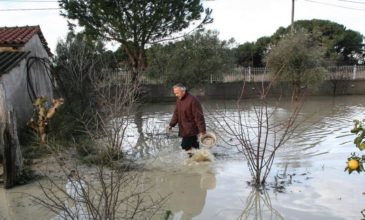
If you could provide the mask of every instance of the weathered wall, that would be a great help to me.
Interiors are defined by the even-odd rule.
[[[45,57],[49,57],[47,52],[43,46],[39,37],[36,33],[24,46],[23,49],[25,51],[29,51],[31,52],[30,56]]]
[[[28,58],[32,56],[41,57],[39,58],[49,57],[46,51],[43,47],[39,38],[37,34],[23,47],[24,51],[31,51],[27,58],[21,61],[17,66],[7,73],[2,75],[0,79],[5,91],[7,103],[10,107],[14,109],[16,116],[17,120],[17,124],[19,128],[24,127],[26,123],[30,118],[32,114],[33,109],[32,102],[29,95],[29,89],[27,75],[27,70],[26,66]],[[31,67],[30,72],[30,78],[29,83],[32,84],[37,97],[41,96],[45,96],[49,98],[53,97],[52,85],[44,65],[40,62],[36,61]]]
[[[42,96],[47,96],[50,100],[53,96],[53,90],[50,75],[48,75],[47,70],[49,70],[49,66],[48,64],[44,65],[45,63],[39,60],[31,60],[35,62],[31,65],[31,79],[34,86],[35,84],[35,90],[37,97]],[[28,57],[33,57],[49,59],[49,56],[47,52],[43,46],[40,39],[38,35],[34,35],[28,42],[24,47],[25,52],[26,51],[30,51],[31,52]]]
[[[2,75],[1,79],[1,83],[2,83],[5,91],[5,95],[7,104],[7,108],[13,108],[15,112],[16,116],[18,120],[18,125],[24,124],[32,113],[32,104],[30,100],[29,96],[27,92],[26,75],[26,61],[24,58],[19,64],[19,65],[6,74]]]
[[[262,86],[266,87],[268,83],[246,83],[243,91],[243,82],[232,82],[230,83],[219,83],[207,84],[198,88],[191,89],[191,93],[202,99],[238,99],[242,93],[244,98],[253,97],[257,97]],[[160,86],[162,85],[143,85],[144,99],[147,101],[173,101],[175,98],[172,92],[171,88]],[[355,80],[357,81],[348,80],[348,81],[337,82],[337,88],[336,95],[365,95],[365,80]],[[308,90],[308,95],[317,96],[333,96],[334,83],[330,81],[324,81],[317,90]],[[291,96],[291,87],[286,83],[278,83],[273,86],[269,94],[273,96],[280,95]]]

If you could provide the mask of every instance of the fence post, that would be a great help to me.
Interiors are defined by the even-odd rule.
[[[213,81],[212,74],[210,74],[210,82],[212,85]]]
[[[266,75],[265,71],[261,74],[262,76],[262,85],[264,83],[265,73]]]
[[[354,81],[356,79],[357,69],[356,63],[353,68],[353,79]]]
[[[249,65],[248,69],[249,75],[249,80],[247,81],[251,82],[251,67]]]

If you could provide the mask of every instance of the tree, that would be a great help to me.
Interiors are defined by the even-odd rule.
[[[58,91],[65,99],[65,104],[61,110],[62,114],[54,116],[63,118],[60,120],[51,120],[54,121],[48,125],[51,127],[57,127],[61,126],[65,128],[63,133],[59,131],[60,137],[75,135],[77,136],[82,134],[79,127],[81,126],[80,121],[81,118],[86,121],[94,117],[95,112],[104,106],[105,102],[100,95],[100,88],[95,86],[97,81],[104,80],[109,77],[106,72],[112,72],[115,76],[114,80],[119,79],[116,71],[120,64],[118,63],[112,51],[105,51],[104,46],[100,41],[89,38],[89,36],[83,33],[74,34],[73,32],[70,32],[65,40],[59,41],[56,48],[57,55],[54,61],[53,71],[57,84]],[[105,112],[100,110],[100,114]]]
[[[272,73],[277,74],[279,79],[287,81],[291,83],[293,90],[293,98],[296,99],[300,94],[301,86],[307,87],[308,86],[314,88],[323,80],[327,72],[327,70],[323,67],[324,63],[323,55],[324,51],[317,41],[313,38],[311,34],[304,32],[298,32],[293,34],[289,34],[280,40],[277,45],[273,47],[266,57],[267,64]]]
[[[313,19],[311,20],[302,20],[296,21],[294,25],[296,31],[304,30],[312,34],[313,38],[319,42],[324,46],[325,50],[325,57],[331,59],[335,64],[340,65],[350,65],[358,63],[358,55],[362,53],[362,46],[363,36],[358,32],[352,30],[346,29],[346,27],[340,24],[326,20]],[[271,36],[271,43],[276,44],[284,36],[291,32],[290,26],[286,27],[287,28],[281,27]]]
[[[75,114],[82,114],[89,111],[89,107],[96,105],[96,101],[93,95],[95,91],[92,85],[92,75],[101,73],[102,67],[107,65],[101,65],[106,60],[112,60],[110,59],[104,59],[103,55],[104,53],[103,45],[99,42],[94,42],[86,39],[86,35],[82,33],[76,34],[70,31],[65,41],[60,41],[56,48],[57,55],[55,59],[55,63],[53,71],[60,89],[67,102],[67,106],[72,106],[72,109]]]
[[[102,37],[103,39],[116,41],[122,44],[129,58],[129,62],[132,67],[133,81],[137,80],[140,73],[146,68],[146,60],[145,49],[147,44],[165,39],[175,33],[185,30],[195,21],[200,21],[199,27],[213,21],[210,17],[212,11],[208,7],[205,11],[205,18],[201,17],[205,10],[199,0],[162,1],[156,0],[149,1],[145,0],[132,1],[126,0],[115,0],[111,1],[97,0],[59,0],[60,7],[65,10],[62,13],[66,18],[78,20],[78,24],[85,29],[87,33]]]
[[[231,42],[221,41],[219,40],[217,32],[212,31],[202,32],[204,31],[199,31],[194,34],[186,37],[181,41],[175,43],[171,43],[165,46],[160,45],[152,47],[148,52],[148,57],[151,59],[147,71],[150,76],[159,77],[162,75],[166,77],[166,83],[172,83],[183,82],[192,87],[196,85],[201,84],[210,79],[211,76],[222,77],[223,72],[228,71],[233,67],[233,57],[229,48]]]
[[[270,38],[268,37],[261,37],[254,43],[247,42],[238,46],[238,47],[234,49],[235,55],[235,63],[240,66],[260,67],[264,66],[263,61],[263,59],[267,51],[270,44]]]
[[[250,42],[246,42],[246,43],[240,45],[236,48],[234,48],[235,62],[237,65],[246,67],[249,66],[254,66],[254,59],[253,61],[254,53],[254,43]]]
[[[255,61],[254,66],[260,67],[264,67],[265,66],[264,59],[265,56],[269,50],[271,45],[271,42],[270,37],[262,37],[258,39],[255,44]]]

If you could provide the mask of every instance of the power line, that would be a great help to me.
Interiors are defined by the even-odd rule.
[[[26,2],[30,3],[39,2],[37,3],[42,2],[46,3],[51,2],[55,3],[59,1],[45,0],[29,0],[31,1],[23,0],[0,0],[0,2],[4,2],[15,3],[28,3]]]
[[[365,4],[365,2],[354,1],[348,0],[339,0],[337,1],[347,2],[361,4]]]
[[[354,8],[340,5],[328,3],[322,2],[311,0],[303,0],[308,2],[315,3],[324,5],[331,6],[341,8],[360,11],[365,11],[365,9]]]
[[[47,10],[60,10],[60,8],[24,8],[22,9],[0,9],[0,11],[32,11]]]

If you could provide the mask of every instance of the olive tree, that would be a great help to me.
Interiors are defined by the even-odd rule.
[[[301,87],[309,87],[316,88],[326,75],[327,71],[324,67],[325,62],[324,57],[324,50],[312,36],[312,35],[306,32],[301,31],[291,34],[289,34],[282,38],[270,51],[265,58],[269,69],[274,73],[279,73],[278,78],[280,80],[287,81],[292,85],[293,93],[293,98],[297,99],[301,92]]]
[[[186,36],[183,40],[163,46],[164,45],[156,45],[148,50],[148,56],[150,59],[150,64],[146,71],[149,76],[154,77],[159,77],[163,76],[166,82],[172,84],[178,82],[183,82],[192,87],[203,83],[207,81],[212,77],[216,78],[222,77],[224,72],[227,72],[233,69],[233,54],[230,49],[230,46],[233,41],[223,41],[219,40],[217,31],[199,31],[191,35]]]
[[[149,1],[145,0],[132,1],[126,0],[112,0],[108,1],[100,0],[59,0],[60,7],[63,9],[62,14],[69,19],[73,20],[77,20],[79,25],[85,28],[86,32],[93,35],[101,37],[106,40],[112,40],[122,44],[128,56],[134,81],[138,79],[139,75],[146,67],[146,60],[145,49],[147,44],[163,40],[175,33],[188,29],[193,22],[198,21],[196,27],[200,27],[205,24],[212,22],[210,16],[211,12],[210,8],[205,10],[199,0],[162,1],[158,0]]]

